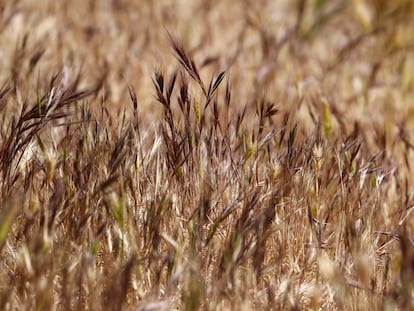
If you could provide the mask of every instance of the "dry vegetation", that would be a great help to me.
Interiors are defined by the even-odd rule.
[[[238,1],[15,0],[0,1],[0,310],[319,310],[408,310],[414,307],[414,235],[413,153],[414,37],[414,6],[411,0],[389,1],[381,0],[329,1],[320,0]]]

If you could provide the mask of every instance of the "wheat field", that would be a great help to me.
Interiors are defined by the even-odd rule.
[[[178,1],[77,0],[69,1],[1,0],[0,7],[0,310],[407,310],[414,309],[414,194],[413,190],[414,108],[414,3],[410,0],[338,0]]]

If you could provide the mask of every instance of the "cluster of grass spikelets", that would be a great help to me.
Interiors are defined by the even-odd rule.
[[[413,309],[414,272],[412,148],[414,76],[412,72],[414,39],[406,29],[413,25],[412,1],[257,1],[239,3],[206,1],[167,3],[79,0],[56,6],[55,2],[5,1],[0,4],[0,177],[0,309],[51,310],[226,310]]]

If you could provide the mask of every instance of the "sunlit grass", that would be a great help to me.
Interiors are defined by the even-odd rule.
[[[0,309],[9,310],[160,310],[332,310],[408,310],[413,308],[413,224],[412,123],[414,80],[411,71],[414,38],[411,33],[414,9],[411,1],[190,1],[74,1],[62,3],[5,0],[0,5],[0,280]]]

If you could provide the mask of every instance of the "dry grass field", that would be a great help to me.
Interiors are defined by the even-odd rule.
[[[178,0],[142,1],[114,0],[0,0],[0,310],[409,310],[414,308],[414,136],[414,3],[410,0],[260,0],[256,1]]]

